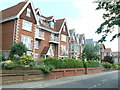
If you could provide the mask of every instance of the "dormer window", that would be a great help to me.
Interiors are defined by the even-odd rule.
[[[30,12],[31,14],[31,11],[28,7],[27,10],[26,16],[31,17]]]
[[[54,22],[52,21],[48,21],[48,22],[50,25],[50,27],[54,28]]]

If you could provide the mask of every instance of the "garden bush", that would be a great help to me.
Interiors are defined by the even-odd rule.
[[[41,65],[36,67],[38,68],[38,69],[43,71],[44,73],[48,73],[52,71],[54,68],[55,70],[55,67],[51,65]]]
[[[86,62],[86,67],[100,67],[100,63],[96,61],[86,61],[85,64]]]
[[[0,55],[0,62],[5,61],[6,60],[4,56],[2,55]]]
[[[45,65],[53,65],[56,69],[67,68],[83,68],[84,66],[83,67],[83,62],[79,60],[71,59],[60,59],[52,58],[48,58],[44,61]]]
[[[3,62],[2,63],[2,69],[9,70],[13,69],[16,65],[15,64],[15,63],[10,60],[8,60]]]
[[[107,62],[102,62],[104,63],[101,63],[103,68],[108,69],[110,69],[116,67],[112,64]]]
[[[24,55],[19,58],[19,64],[20,62],[22,66],[22,63],[24,65],[28,65],[33,64],[34,60],[32,56],[26,55]]]

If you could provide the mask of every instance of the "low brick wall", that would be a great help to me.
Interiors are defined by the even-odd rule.
[[[2,77],[2,84],[16,83],[19,82],[25,82],[37,80],[50,79],[54,79],[66,77],[75,76],[87,74],[91,74],[95,73],[102,72],[102,68],[96,67],[94,68],[86,68],[88,69],[84,68],[79,68],[63,69],[54,69],[51,73],[47,74],[44,73],[40,70],[3,70],[1,74],[0,72],[0,77]]]
[[[48,75],[48,79],[54,79],[66,77],[80,75],[84,75],[85,73],[85,68],[73,68],[71,69],[55,69],[50,73]]]
[[[90,74],[102,72],[102,68],[98,67],[92,67],[94,68],[88,68],[86,69],[87,71],[86,70],[87,74]]]
[[[2,77],[2,84],[16,83],[19,82],[24,82],[37,80],[41,80],[45,79],[45,74],[40,70],[2,70],[2,74],[0,74],[0,77]]]

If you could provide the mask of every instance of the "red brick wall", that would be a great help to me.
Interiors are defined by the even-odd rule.
[[[34,23],[35,25],[36,22],[32,9],[30,4],[29,3],[28,7],[26,7],[26,8],[21,15],[20,18],[27,20]],[[31,9],[31,17],[27,17],[26,15],[27,9],[28,8]]]
[[[14,28],[14,20],[10,21],[2,23],[2,50],[10,50],[11,45],[12,47],[13,42]]]

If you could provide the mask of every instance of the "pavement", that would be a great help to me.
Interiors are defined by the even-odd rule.
[[[49,80],[44,80],[31,82],[19,83],[10,84],[6,85],[3,85],[0,87],[5,88],[45,88],[54,86],[68,83],[78,81],[87,79],[92,78],[96,78],[94,77],[108,75],[113,73],[117,73],[119,71],[110,71],[108,72],[104,72],[92,74],[85,75],[75,76],[62,78]]]

